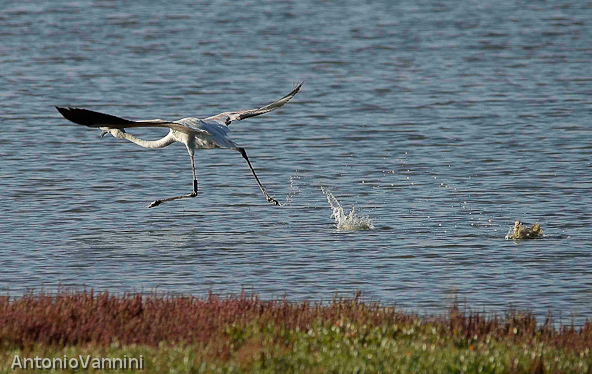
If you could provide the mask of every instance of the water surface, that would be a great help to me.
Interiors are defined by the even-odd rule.
[[[501,311],[511,306],[580,320],[592,317],[591,177],[592,9],[586,4],[520,3],[502,0],[494,3],[463,1],[337,2],[287,1],[270,4],[261,1],[196,3],[191,1],[126,3],[122,2],[5,2],[0,17],[0,115],[2,122],[0,137],[0,237],[0,286],[16,296],[30,289],[54,290],[60,285],[116,292],[150,290],[202,294],[210,290],[228,294],[252,289],[264,297],[287,297],[292,300],[329,300],[336,292],[344,296],[361,289],[367,298],[423,313],[441,312],[455,295],[476,310]],[[196,199],[171,202],[154,209],[144,209],[150,201],[191,191],[189,155],[180,143],[161,150],[147,150],[64,120],[53,106],[79,106],[133,119],[199,117],[264,105],[285,95],[295,80],[306,81],[300,93],[283,108],[273,113],[232,124],[231,138],[246,149],[269,193],[288,205],[278,208],[266,202],[239,153],[227,150],[200,151],[196,155],[200,195]],[[358,215],[371,217],[374,230],[337,231],[331,208],[320,187],[328,188],[348,213],[354,204]],[[514,242],[503,237],[516,218],[529,223],[540,222],[547,237],[541,240]],[[144,139],[158,139],[166,130],[135,129],[129,132]]]

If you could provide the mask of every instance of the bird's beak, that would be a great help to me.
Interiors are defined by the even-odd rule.
[[[105,135],[109,133],[110,132],[106,130],[102,130],[100,136],[101,138],[105,136]]]

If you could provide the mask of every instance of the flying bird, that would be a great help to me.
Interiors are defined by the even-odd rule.
[[[163,148],[175,142],[183,143],[186,147],[190,157],[193,176],[193,191],[189,194],[171,197],[153,201],[147,208],[155,207],[165,202],[180,199],[197,197],[198,187],[194,159],[194,153],[196,149],[226,148],[238,151],[246,161],[259,187],[263,193],[267,201],[279,206],[279,202],[271,197],[265,190],[253,168],[244,148],[240,147],[234,142],[228,138],[229,126],[233,121],[238,121],[270,112],[281,107],[297,94],[303,82],[296,84],[291,92],[279,100],[260,108],[231,112],[224,112],[214,116],[203,119],[188,117],[173,121],[169,121],[158,119],[143,120],[133,121],[111,115],[80,108],[73,108],[55,107],[68,120],[84,126],[102,129],[101,137],[109,133],[114,137],[127,140],[146,148]],[[142,140],[126,132],[125,129],[136,127],[156,127],[169,128],[169,133],[161,139],[154,141]]]

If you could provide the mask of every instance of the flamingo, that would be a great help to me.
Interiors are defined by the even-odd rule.
[[[197,196],[198,188],[194,159],[195,149],[225,148],[238,151],[246,161],[259,187],[263,193],[267,201],[278,206],[281,204],[269,195],[261,183],[244,149],[228,138],[229,126],[233,121],[238,121],[270,112],[281,107],[296,95],[304,82],[296,83],[291,92],[277,101],[257,109],[253,109],[231,112],[224,112],[217,115],[201,119],[194,117],[188,117],[173,121],[168,121],[160,119],[140,120],[136,121],[126,119],[111,115],[80,108],[65,107],[55,107],[68,120],[77,124],[102,130],[101,137],[109,133],[116,138],[124,139],[146,148],[163,148],[175,142],[183,143],[186,147],[190,157],[193,176],[193,189],[191,193],[157,200],[150,203],[147,208],[155,207],[165,202],[186,198],[192,198]],[[142,140],[126,132],[125,129],[136,127],[160,127],[169,129],[169,133],[161,139],[154,141]]]

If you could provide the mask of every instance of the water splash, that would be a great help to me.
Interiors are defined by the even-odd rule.
[[[505,237],[505,240],[508,240],[512,238],[513,237],[514,227],[510,227]]]
[[[539,223],[537,222],[531,226],[524,224],[517,219],[513,227],[511,227],[505,237],[506,240],[513,239],[532,239],[545,237],[544,236],[543,230],[542,230]]]
[[[289,192],[286,197],[285,202],[285,203],[281,205],[292,205],[293,202],[295,197],[301,193],[300,188],[296,185],[296,181],[301,179],[301,177],[298,173],[294,174],[296,175],[290,176],[290,183]]]
[[[367,230],[374,229],[373,220],[366,216],[360,217],[355,214],[355,208],[353,205],[351,211],[346,215],[342,206],[332,193],[326,187],[321,187],[322,192],[326,197],[333,211],[331,217],[335,219],[336,226],[338,230],[346,231],[361,230]]]

